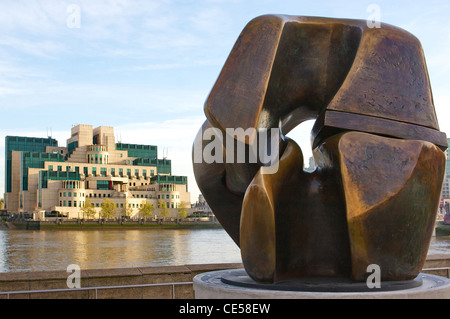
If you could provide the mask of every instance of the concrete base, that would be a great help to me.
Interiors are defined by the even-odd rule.
[[[438,276],[421,273],[415,281],[421,282],[421,284],[410,288],[400,289],[396,288],[391,291],[381,291],[374,288],[369,291],[351,292],[332,291],[328,292],[323,290],[323,281],[321,291],[304,291],[304,288],[299,291],[287,290],[283,287],[278,290],[275,286],[270,289],[257,288],[257,283],[253,286],[246,286],[231,284],[229,280],[223,280],[223,278],[242,277],[243,281],[249,283],[249,278],[245,278],[246,274],[243,269],[235,269],[233,270],[224,270],[205,273],[195,276],[193,281],[195,298],[198,299],[450,299],[450,279]],[[383,281],[381,285],[383,288]]]

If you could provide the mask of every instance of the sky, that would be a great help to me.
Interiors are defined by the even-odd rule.
[[[225,61],[241,31],[250,20],[262,14],[281,14],[360,19],[370,19],[374,13],[383,22],[398,26],[414,34],[422,43],[429,72],[436,110],[441,131],[450,133],[450,63],[450,2],[433,0],[421,1],[358,1],[248,0],[61,0],[0,0],[0,164],[0,194],[4,193],[4,137],[10,135],[44,137],[50,135],[58,140],[60,146],[65,146],[73,125],[113,126],[118,140],[128,143],[157,145],[160,159],[165,155],[172,160],[172,175],[187,175],[193,203],[197,200],[199,192],[192,170],[191,153],[192,143],[204,119],[203,105],[220,72]],[[309,133],[313,122],[307,122],[288,135],[299,143],[306,157],[310,154]],[[373,3],[378,11],[373,11]]]

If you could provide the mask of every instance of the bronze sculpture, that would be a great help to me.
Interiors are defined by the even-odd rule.
[[[225,136],[228,128],[257,129],[242,137],[234,138],[249,151],[256,143],[260,129],[278,128],[281,134],[270,142],[278,146],[277,170],[267,174],[267,164],[260,161],[232,162],[224,158],[231,150],[224,138],[215,141],[224,147],[219,150],[225,160],[207,163],[194,158],[194,171],[199,188],[223,227],[241,249],[243,264],[249,276],[258,282],[273,283],[297,278],[318,277],[342,277],[363,282],[368,276],[367,267],[372,264],[380,265],[382,281],[410,280],[417,276],[424,264],[434,225],[445,169],[446,134],[439,131],[424,55],[419,41],[406,31],[384,23],[378,28],[369,28],[364,20],[357,20],[271,15],[254,18],[243,30],[229,56],[205,104],[206,119],[193,145],[204,150],[211,141],[204,139],[203,131],[213,128]],[[302,122],[311,119],[316,121],[311,133],[313,153],[316,169],[311,173],[303,171],[303,155],[297,144],[284,135]]]

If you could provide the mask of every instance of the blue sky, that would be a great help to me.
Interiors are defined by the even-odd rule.
[[[0,161],[4,162],[4,135],[20,135],[45,137],[49,131],[64,147],[72,125],[83,124],[114,126],[116,135],[125,143],[138,143],[159,145],[160,158],[164,147],[173,162],[173,174],[188,176],[193,202],[199,193],[192,172],[190,155],[192,142],[198,129],[204,120],[203,104],[239,34],[248,21],[257,16],[270,13],[344,18],[367,19],[371,13],[367,11],[370,4],[376,4],[380,9],[381,21],[404,28],[419,38],[425,51],[441,131],[450,132],[449,112],[450,102],[449,67],[450,49],[450,1],[376,1],[206,0],[105,1],[101,0],[37,1],[0,0],[0,109],[2,116],[0,131]],[[308,126],[297,129],[292,135],[308,155]],[[79,9],[79,28],[73,28],[72,11],[73,5]],[[4,165],[0,164],[0,195],[4,188]]]

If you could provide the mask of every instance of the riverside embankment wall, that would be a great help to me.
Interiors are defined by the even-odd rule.
[[[70,273],[62,271],[18,272],[0,273],[0,299],[109,299],[124,299],[128,298],[137,299],[193,299],[194,295],[192,280],[198,274],[210,271],[228,269],[241,268],[243,264],[235,263],[225,264],[207,264],[155,267],[143,267],[112,269],[80,270],[80,289],[68,289],[67,280]],[[429,255],[422,272],[450,278],[450,253],[441,255]]]

